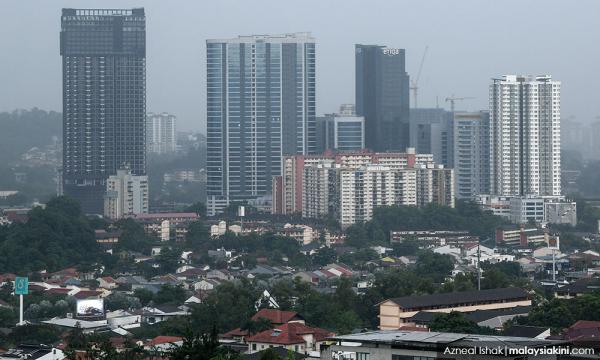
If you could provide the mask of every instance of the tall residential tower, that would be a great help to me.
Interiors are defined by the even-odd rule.
[[[403,151],[410,146],[409,135],[409,77],[405,70],[405,50],[392,48],[376,45],[355,45],[356,86],[355,94],[356,98],[356,114],[365,118],[365,146],[374,151]]]
[[[177,145],[176,120],[176,116],[164,112],[162,113],[147,113],[147,148],[149,153],[162,154],[175,153]]]
[[[242,36],[233,39],[219,40],[207,40],[207,205],[209,214],[215,214],[233,201],[251,201],[271,194],[272,176],[281,175],[282,156],[286,155],[315,153],[316,148],[315,133],[315,40],[307,32],[294,34]]]
[[[61,18],[60,51],[62,57],[63,81],[63,185],[64,193],[79,201],[84,213],[103,214],[103,202],[107,178],[124,165],[131,169],[133,175],[145,175],[146,165],[145,117],[146,113],[146,48],[145,15],[143,8],[135,9],[63,9]]]
[[[538,195],[547,196],[561,196],[560,123],[560,82],[553,80],[549,75],[537,76],[504,75],[499,79],[494,79],[490,87],[490,179],[491,193],[495,195],[508,196]]]

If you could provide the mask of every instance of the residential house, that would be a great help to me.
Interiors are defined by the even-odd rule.
[[[115,279],[109,276],[105,276],[107,277],[100,277],[96,279],[98,281],[99,285],[100,288],[109,289],[109,290],[116,289],[119,285]]]
[[[282,347],[286,349],[316,357],[319,356],[321,346],[327,338],[335,335],[327,330],[307,326],[299,322],[289,322],[271,329],[249,336],[245,339],[248,344],[248,353],[251,354],[272,347]]]
[[[192,289],[195,291],[212,291],[224,281],[217,279],[203,279],[201,280],[196,282],[192,285]]]

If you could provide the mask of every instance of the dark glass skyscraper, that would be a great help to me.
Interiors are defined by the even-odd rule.
[[[375,151],[388,151],[392,150],[403,151],[409,146],[409,77],[405,70],[405,50],[389,48],[377,45],[357,45],[355,46],[356,70],[356,114],[365,118],[365,147]]]
[[[316,149],[315,122],[315,42],[309,33],[298,34],[243,36],[233,39],[207,40],[207,202],[209,214],[214,214],[232,202],[257,199],[271,194],[272,177],[281,174],[282,155],[305,154],[314,153]]]
[[[63,9],[61,18],[60,51],[62,57],[63,81],[63,192],[79,201],[84,212],[92,214],[103,214],[103,198],[106,188],[106,179],[122,166],[127,164],[134,175],[144,175],[146,171],[145,128],[146,100],[145,17],[144,8],[136,9]]]

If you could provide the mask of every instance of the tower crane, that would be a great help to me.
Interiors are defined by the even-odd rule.
[[[412,90],[413,94],[414,104],[414,108],[418,108],[418,84],[421,74],[423,66],[426,56],[428,49],[428,44],[425,48],[420,64],[416,78],[413,81],[411,78],[410,90]]]
[[[453,94],[452,96],[446,97],[445,102],[450,102],[451,106],[451,112],[454,112],[455,110],[455,102],[469,99],[474,99],[474,97],[458,97]]]

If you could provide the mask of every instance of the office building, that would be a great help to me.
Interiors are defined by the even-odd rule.
[[[149,153],[159,154],[165,154],[174,153],[176,150],[177,142],[176,133],[176,116],[164,112],[159,114],[151,113],[147,114],[147,148]]]
[[[355,47],[355,76],[356,86],[355,93],[356,99],[355,103],[357,115],[365,117],[365,146],[372,151],[402,151],[410,146],[409,135],[409,77],[405,69],[405,50],[376,45],[357,45]]]
[[[103,196],[106,189],[106,179],[124,164],[129,164],[132,174],[141,176],[146,174],[146,120],[146,61],[145,16],[143,8],[133,9],[63,9],[61,18],[60,51],[62,58],[63,81],[63,189],[65,194],[79,201],[84,212],[90,214],[101,214],[103,210]]]
[[[563,196],[541,196],[529,195],[523,196],[505,197],[489,195],[477,195],[472,199],[485,211],[490,211],[495,215],[504,217],[514,223],[519,224],[525,224],[530,222],[534,222],[540,224],[544,223],[557,224],[569,224],[573,226],[577,226],[577,219],[576,202],[567,199]]]
[[[536,338],[490,335],[468,334],[426,331],[409,331],[405,329],[389,331],[375,331],[338,336],[330,338],[328,344],[321,349],[321,360],[353,359],[360,360],[424,360],[447,359],[491,360],[495,359],[512,360],[535,359],[551,360],[562,359],[564,355],[557,355],[559,351],[568,352],[571,346],[569,342],[561,340],[549,340]],[[535,353],[540,355],[524,355]]]
[[[471,199],[475,196],[481,194],[489,194],[490,189],[489,185],[490,179],[489,168],[490,170],[489,116],[489,112],[485,111],[478,112],[458,112],[454,113],[453,126],[454,144],[453,154],[454,158],[453,165],[455,173],[456,189],[456,197],[462,199]]]
[[[317,139],[316,143],[317,153],[322,153],[327,150],[336,151],[353,151],[360,150],[365,148],[365,139],[364,118],[356,115],[354,111],[354,106],[350,104],[343,104],[340,109],[340,113],[336,114],[327,114],[317,118]]]
[[[449,167],[453,167],[453,144],[454,140],[453,131],[453,113],[440,108],[414,108],[410,110],[410,146],[415,148],[417,153],[422,153],[433,154],[436,163]]]
[[[498,79],[493,79],[490,89],[490,189],[492,194],[503,196],[542,195],[561,196],[560,127],[560,82],[554,80],[548,75],[535,77],[531,76],[505,75]]]
[[[149,207],[148,176],[134,176],[129,168],[118,169],[116,175],[112,175],[107,179],[106,186],[106,193],[104,196],[104,217],[111,219],[119,219],[131,215],[143,214],[148,213]]]
[[[216,40],[207,40],[207,202],[209,214],[215,214],[232,202],[264,199],[271,194],[273,176],[281,175],[282,157],[286,155],[314,153],[316,149],[315,100],[315,40],[307,32],[272,36],[265,35],[243,36],[234,39]]]

